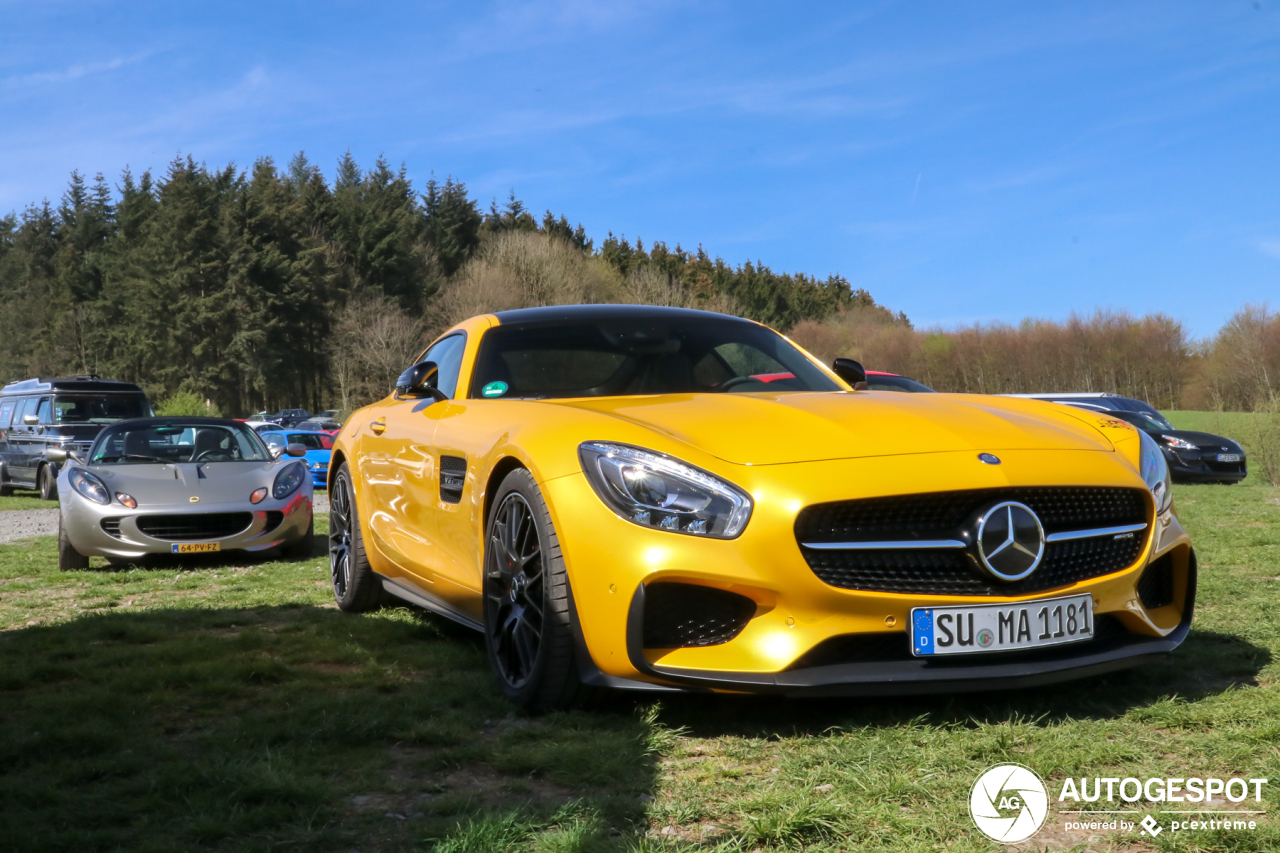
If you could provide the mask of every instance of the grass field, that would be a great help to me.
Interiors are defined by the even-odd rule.
[[[1028,764],[1053,784],[1068,776],[1269,777],[1263,809],[1277,809],[1280,775],[1280,489],[1247,482],[1237,486],[1177,486],[1179,514],[1195,539],[1201,564],[1196,626],[1183,648],[1161,663],[1104,678],[1036,690],[913,699],[799,701],[738,697],[618,698],[598,710],[532,719],[513,714],[492,685],[477,636],[407,607],[354,617],[334,609],[322,558],[300,563],[214,561],[117,572],[58,573],[52,537],[0,546],[0,850],[579,851],[584,850],[998,850],[974,830],[965,809],[969,788],[982,768],[1005,759]],[[1055,818],[1023,849],[1280,850],[1280,824],[1268,814],[1257,832],[1185,831],[1160,835],[1066,833]]]

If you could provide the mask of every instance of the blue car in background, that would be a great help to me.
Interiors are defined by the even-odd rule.
[[[289,430],[261,430],[258,434],[275,456],[279,456],[289,444],[301,444],[306,448],[305,461],[311,473],[314,487],[324,489],[327,485],[327,475],[333,443],[332,438],[327,433]]]

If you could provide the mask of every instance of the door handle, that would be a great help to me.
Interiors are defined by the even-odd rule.
[[[370,430],[376,435],[381,435],[386,429],[385,419],[381,418],[370,423]]]

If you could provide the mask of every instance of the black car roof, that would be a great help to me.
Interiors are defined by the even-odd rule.
[[[138,418],[117,421],[111,424],[106,428],[111,429],[122,427],[137,428],[152,425],[163,425],[212,426],[239,426],[253,431],[241,422],[232,419],[201,416],[178,416],[168,417],[156,416],[158,417]]]
[[[501,325],[537,325],[568,321],[586,322],[616,320],[691,321],[695,320],[708,321],[749,323],[750,321],[730,315],[694,309],[640,305],[614,304],[587,304],[537,307],[494,312]]]
[[[0,390],[0,396],[11,396],[62,391],[69,392],[124,393],[146,396],[141,388],[135,384],[113,379],[102,379],[91,376],[76,376],[74,377],[38,377],[9,383]]]

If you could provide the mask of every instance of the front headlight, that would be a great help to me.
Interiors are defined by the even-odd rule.
[[[747,525],[753,506],[751,499],[744,491],[706,472],[664,455],[626,445],[588,441],[579,446],[580,459],[588,480],[602,500],[621,517],[640,526],[706,537],[729,539],[737,537]]]
[[[1197,446],[1185,440],[1169,435],[1162,435],[1161,439],[1171,447],[1176,449],[1193,450],[1197,449]]]
[[[96,503],[106,505],[111,502],[111,494],[103,482],[95,475],[81,468],[75,468],[68,475],[72,489],[82,496]]]
[[[274,481],[272,493],[276,499],[283,499],[300,487],[307,476],[307,469],[305,463],[295,462],[288,465],[279,472]]]
[[[1162,451],[1153,438],[1146,433],[1139,431],[1141,444],[1140,451],[1140,474],[1155,499],[1157,514],[1161,514],[1167,510],[1172,500],[1170,472]]]

